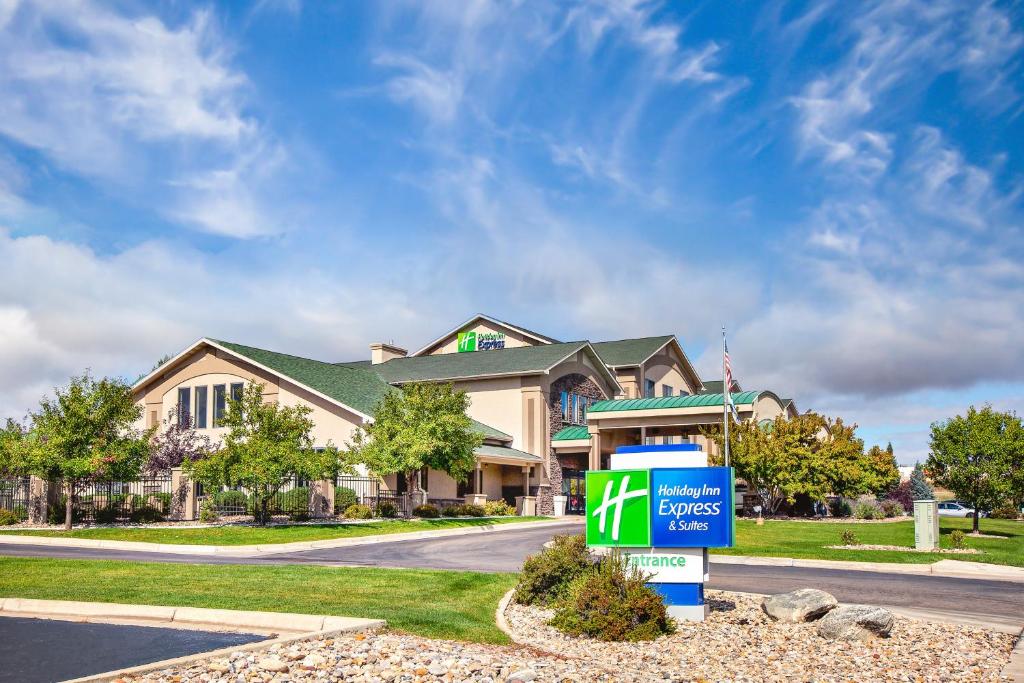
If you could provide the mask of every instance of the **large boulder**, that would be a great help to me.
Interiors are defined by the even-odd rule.
[[[865,605],[846,605],[832,610],[818,622],[817,633],[822,637],[832,640],[859,640],[863,641],[878,637],[889,637],[894,621],[894,616],[890,611],[883,608]]]
[[[831,595],[823,591],[815,589],[799,589],[791,592],[767,596],[762,600],[762,609],[770,617],[778,621],[798,623],[815,620],[820,618],[838,606],[837,600]]]

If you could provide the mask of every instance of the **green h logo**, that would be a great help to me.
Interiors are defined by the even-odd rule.
[[[466,332],[459,332],[457,336],[457,352],[471,352],[477,350],[477,333],[474,331],[468,331]]]
[[[587,471],[586,476],[586,534],[588,546],[650,547],[650,470],[618,470],[614,471]]]

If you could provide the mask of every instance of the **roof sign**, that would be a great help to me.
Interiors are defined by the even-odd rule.
[[[457,334],[457,352],[470,352],[486,350],[501,349],[505,349],[505,334],[500,332],[487,332],[465,331]]]

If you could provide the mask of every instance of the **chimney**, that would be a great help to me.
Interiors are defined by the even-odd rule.
[[[371,356],[371,364],[378,364],[386,362],[394,358],[399,358],[406,357],[408,353],[407,350],[396,346],[392,344],[378,342],[370,344]]]

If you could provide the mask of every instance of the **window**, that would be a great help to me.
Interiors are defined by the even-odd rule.
[[[212,426],[216,428],[221,426],[226,413],[226,384],[213,385],[213,417]]]
[[[662,397],[670,397],[674,395],[673,387],[664,383],[662,386]]]
[[[562,418],[564,422],[572,422],[571,415],[570,396],[567,391],[561,391],[561,404]]]
[[[685,388],[681,388],[679,391],[678,395],[681,396],[683,396],[688,395],[686,390]]]
[[[233,383],[230,385],[231,395],[231,399],[234,401],[239,401],[242,399],[243,391],[243,383]]]
[[[177,417],[179,426],[189,426],[190,421],[191,392],[190,388],[185,387],[178,389]]]
[[[646,378],[645,383],[645,391],[644,398],[653,398],[655,395],[655,389],[656,385],[655,381]]]
[[[207,426],[207,401],[208,387],[205,386],[195,387],[195,427],[198,429],[205,429]]]
[[[586,416],[589,405],[593,402],[592,398],[574,393],[563,391],[561,394],[561,411],[563,423],[570,424],[582,425],[586,423]]]

